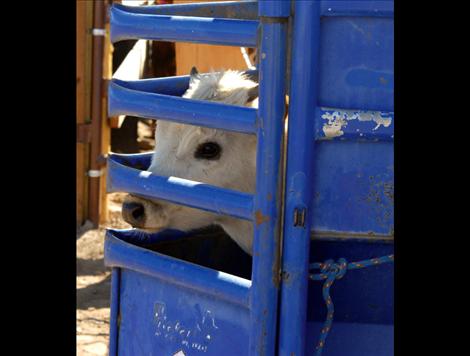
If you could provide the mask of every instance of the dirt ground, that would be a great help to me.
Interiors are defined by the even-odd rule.
[[[104,236],[106,227],[119,228],[129,228],[130,226],[121,219],[121,206],[125,193],[113,193],[108,195],[108,221],[98,229],[92,229],[89,221],[77,230],[77,260],[76,264],[77,270],[76,284],[77,292],[77,308],[76,313],[77,323],[76,327],[77,343],[77,356],[100,355],[108,355],[109,325],[110,310],[109,305],[111,278],[111,269],[104,266]],[[149,126],[139,122],[138,129],[138,142],[141,152],[153,149],[154,143]]]
[[[76,283],[77,293],[77,355],[108,355],[109,324],[109,303],[111,279],[111,269],[104,266],[104,236],[106,227],[125,228],[131,227],[123,221],[120,216],[121,202],[126,193],[113,193],[108,195],[109,219],[107,225],[96,229],[90,229],[90,223],[86,224],[77,231],[77,279]]]

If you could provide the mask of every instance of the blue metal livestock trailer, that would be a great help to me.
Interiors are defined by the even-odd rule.
[[[393,354],[393,197],[393,135],[394,125],[393,102],[393,1],[298,1],[280,0],[130,7],[117,4],[111,8],[111,36],[113,42],[126,39],[178,41],[258,48],[257,75],[260,87],[259,109],[237,107],[181,98],[189,83],[189,76],[129,81],[112,80],[109,87],[109,112],[185,123],[257,135],[257,190],[253,195],[180,179],[141,174],[150,164],[151,154],[109,155],[108,191],[124,191],[252,221],[254,226],[253,259],[246,255],[236,246],[176,231],[145,235],[132,230],[107,230],[105,245],[105,263],[112,268],[110,355],[335,355],[380,356]],[[165,253],[165,245],[188,252],[188,258]],[[287,135],[284,126],[286,93],[289,97]]]

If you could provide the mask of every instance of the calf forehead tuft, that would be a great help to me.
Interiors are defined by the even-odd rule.
[[[199,75],[197,79],[193,82],[192,82],[190,87],[182,97],[195,99],[216,101],[234,105],[245,105],[248,97],[248,90],[258,84],[248,79],[242,72],[229,70],[230,71],[215,72]]]

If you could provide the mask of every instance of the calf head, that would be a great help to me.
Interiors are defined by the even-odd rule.
[[[182,178],[254,194],[256,169],[256,136],[164,121],[158,121],[155,137],[156,145],[149,171],[157,175]],[[134,227],[149,232],[157,232],[168,228],[186,231],[214,224],[221,225],[229,234],[246,252],[251,253],[251,238],[247,222],[242,222],[232,218],[155,199],[147,199],[129,194],[124,201],[122,210],[123,218]],[[182,97],[200,100],[207,100],[242,106],[252,106],[252,102],[257,96],[257,84],[246,77],[240,72],[230,71],[200,75],[194,67],[190,74],[190,86]]]

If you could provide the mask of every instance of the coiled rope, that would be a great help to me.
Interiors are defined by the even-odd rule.
[[[310,271],[315,270],[320,270],[320,273],[311,273],[309,277],[312,280],[325,280],[322,290],[322,294],[327,308],[327,316],[322,328],[319,340],[316,346],[315,356],[321,356],[323,349],[325,345],[325,341],[332,326],[334,314],[334,306],[330,294],[330,288],[335,280],[343,278],[347,271],[347,270],[358,269],[388,263],[394,262],[394,254],[386,256],[348,263],[344,258],[340,258],[336,263],[331,259],[326,261],[323,263],[313,263],[309,266]]]

